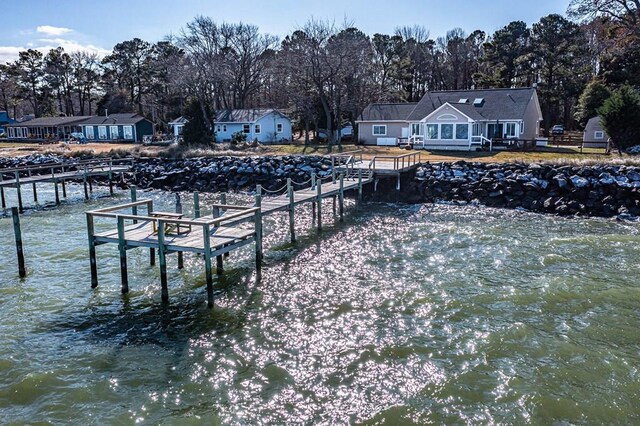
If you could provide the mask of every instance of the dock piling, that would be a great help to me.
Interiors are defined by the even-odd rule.
[[[255,220],[254,222],[255,232],[256,272],[256,279],[259,281],[262,277],[261,268],[263,255],[262,248],[262,220],[261,197],[261,187],[262,186],[258,185],[258,191],[256,195],[256,206],[258,209],[255,213]]]
[[[176,213],[182,214],[183,210],[179,194],[176,194]],[[184,256],[182,251],[178,251],[178,269],[183,269],[184,267]]]
[[[339,181],[339,196],[338,194],[339,202],[339,212],[340,222],[344,222],[344,174],[340,174]]]
[[[135,185],[134,185],[130,187],[130,192],[131,202],[133,203],[137,202],[137,189]],[[132,209],[132,215],[137,215],[137,206],[133,206]],[[137,223],[136,219],[135,221],[134,219],[133,224]]]
[[[120,260],[121,280],[121,291],[123,295],[129,292],[128,280],[127,265],[126,248],[124,218],[119,215],[117,219],[118,242],[119,256]]]
[[[317,225],[318,231],[322,231],[322,210],[321,206],[322,204],[322,180],[320,179],[316,181],[317,199],[316,201],[317,205]]]
[[[17,170],[15,173],[18,203],[19,212],[21,213],[24,212],[22,200],[22,196],[21,189],[19,173]]]
[[[85,200],[88,200],[89,198],[89,194],[87,186],[87,167],[86,164],[84,168],[83,179],[83,184],[84,188]]]
[[[19,216],[19,211],[17,207],[11,207],[12,213],[14,231],[19,270],[19,278],[26,278],[26,270],[23,250],[21,228]]]
[[[289,219],[290,235],[290,239],[291,243],[296,243],[295,228],[295,207],[294,194],[294,190],[291,178],[287,178],[287,189],[289,201]]]
[[[88,238],[89,246],[90,268],[91,272],[91,288],[95,288],[98,286],[97,267],[97,261],[95,243],[94,233],[95,233],[93,217],[90,213],[86,213],[87,227]]]
[[[59,191],[58,184],[57,180],[55,180],[54,183],[55,201],[56,205],[59,205],[60,203]],[[35,200],[36,202],[38,201],[36,200]],[[34,198],[36,198],[35,196]]]
[[[199,194],[196,190],[193,195],[194,199],[194,217],[196,218],[200,218],[201,213],[200,209]]]
[[[162,302],[168,302],[168,294],[167,271],[166,259],[165,244],[164,238],[165,236],[165,222],[162,220],[158,220],[158,249],[161,283],[161,296]]]
[[[211,258],[210,235],[210,229],[208,225],[204,225],[203,230],[203,243],[204,251],[205,267],[205,271],[207,290],[207,303],[209,308],[213,308],[213,282],[212,271]]]

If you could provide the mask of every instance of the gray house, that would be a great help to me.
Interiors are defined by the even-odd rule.
[[[67,138],[72,133],[81,131],[80,124],[91,116],[72,116],[70,117],[42,117],[20,122],[16,122],[6,125],[8,139],[15,140],[25,139],[38,140],[55,140]]]
[[[602,126],[600,120],[598,116],[592,118],[588,121],[583,134],[583,147],[590,148],[607,148],[609,141],[609,137]]]
[[[214,123],[216,142],[230,141],[235,133],[245,133],[247,142],[256,140],[261,143],[269,143],[285,141],[291,141],[292,133],[291,119],[278,111],[273,109],[237,109],[235,110],[221,110],[217,112]]]
[[[427,92],[417,104],[372,104],[365,109],[357,122],[360,140],[367,145],[394,145],[400,140],[405,139],[417,148],[470,150],[475,147],[490,143],[496,139],[518,139],[533,140],[538,138],[542,114],[535,88],[519,88],[515,89],[495,89]]]
[[[125,113],[121,114],[112,114],[108,116],[97,116],[91,117],[81,122],[80,125],[87,140],[94,141],[123,141],[142,142],[144,136],[153,136],[154,132],[154,126],[152,122],[144,117],[133,113]]]

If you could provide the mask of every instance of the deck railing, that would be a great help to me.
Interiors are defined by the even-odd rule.
[[[418,152],[414,153],[410,153],[399,156],[374,156],[369,164],[369,169],[376,170],[377,162],[380,163],[381,162],[388,163],[393,162],[393,170],[402,170],[406,168],[411,167],[420,163],[421,159],[421,154]]]

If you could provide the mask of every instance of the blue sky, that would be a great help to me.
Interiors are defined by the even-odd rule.
[[[258,25],[262,31],[282,37],[301,26],[310,18],[329,19],[340,25],[346,19],[371,36],[376,32],[391,34],[396,26],[420,24],[429,29],[432,38],[444,35],[450,29],[459,27],[469,33],[478,28],[490,33],[515,20],[522,20],[530,24],[551,13],[565,14],[569,0],[354,0],[274,0],[268,1],[160,0],[1,0],[0,13],[4,17],[0,34],[0,63],[15,59],[19,51],[28,48],[36,48],[43,51],[61,45],[68,51],[85,49],[105,54],[118,42],[136,37],[154,42],[171,33],[178,33],[183,26],[197,15],[209,16],[220,22],[243,22]]]

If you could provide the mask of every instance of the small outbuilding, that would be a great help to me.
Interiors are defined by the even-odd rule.
[[[181,116],[168,123],[169,126],[172,127],[174,136],[176,139],[183,135],[184,127],[189,120],[183,116]]]
[[[5,111],[0,111],[0,134],[5,133],[6,131],[6,127],[7,125],[15,123],[15,120],[9,117],[8,113]]]
[[[277,143],[291,140],[292,134],[292,130],[291,119],[275,109],[237,109],[233,110],[221,110],[217,112],[214,123],[214,127],[216,142],[221,142],[230,141],[235,133],[245,133],[247,141],[257,141],[261,143]]]
[[[607,148],[609,144],[609,137],[604,129],[601,124],[600,118],[597,116],[592,118],[588,121],[583,134],[583,147],[588,148]]]
[[[99,116],[91,117],[83,121],[80,125],[83,133],[88,141],[101,141],[105,142],[112,141],[121,141],[142,142],[144,136],[154,136],[154,124],[149,120],[144,117],[134,113],[122,113],[120,114],[113,114],[106,116]]]

